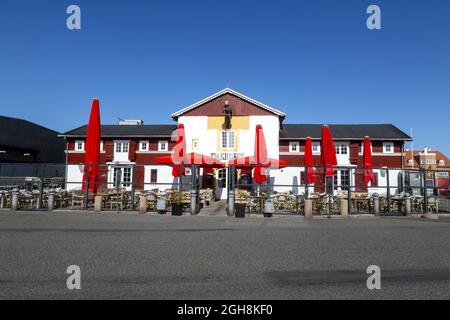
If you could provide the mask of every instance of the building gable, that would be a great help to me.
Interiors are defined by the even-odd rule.
[[[177,112],[172,115],[175,120],[181,116],[224,116],[224,107],[227,100],[234,116],[264,115],[277,116],[284,119],[285,115],[284,113],[230,89],[226,89],[196,103]]]

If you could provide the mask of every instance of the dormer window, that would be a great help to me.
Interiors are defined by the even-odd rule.
[[[439,160],[439,166],[445,166],[445,161],[443,160]]]
[[[410,159],[408,161],[408,166],[413,166],[413,161],[414,160]]]

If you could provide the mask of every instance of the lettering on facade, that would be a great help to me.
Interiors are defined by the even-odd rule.
[[[232,159],[239,159],[244,158],[244,153],[211,153],[211,157],[212,157],[220,161],[228,161]]]

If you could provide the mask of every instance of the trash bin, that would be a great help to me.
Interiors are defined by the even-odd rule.
[[[166,199],[163,197],[159,197],[157,200],[157,204],[156,208],[158,213],[161,214],[166,214],[167,210],[166,205]]]
[[[274,210],[274,208],[273,201],[269,199],[267,200],[266,200],[264,208],[264,217],[272,217]]]
[[[235,217],[238,218],[245,218],[245,212],[246,204],[244,203],[235,203]]]

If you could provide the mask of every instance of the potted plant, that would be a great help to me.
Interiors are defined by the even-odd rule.
[[[246,203],[247,193],[245,190],[238,189],[236,194],[235,211],[235,217],[240,218],[245,218]]]
[[[182,216],[183,212],[183,193],[180,191],[176,191],[178,192],[173,193],[171,198],[172,206],[172,215],[175,216]]]

